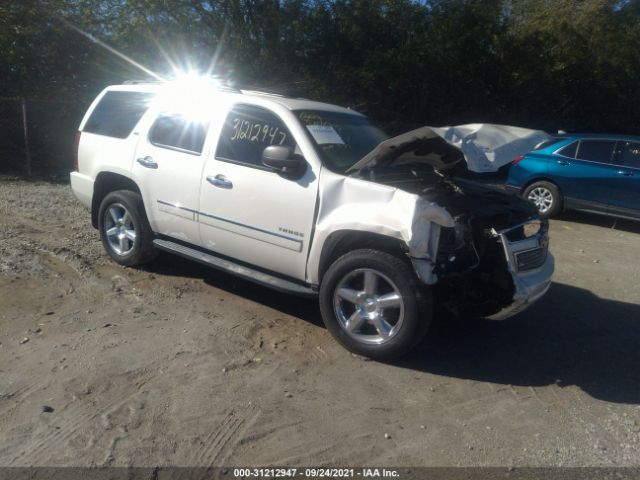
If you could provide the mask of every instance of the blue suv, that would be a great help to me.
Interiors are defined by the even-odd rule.
[[[576,209],[625,218],[640,219],[640,137],[596,134],[569,134],[556,137],[539,145],[531,152],[514,160],[509,170],[506,188],[532,201],[537,207],[542,216],[550,217],[565,209]]]

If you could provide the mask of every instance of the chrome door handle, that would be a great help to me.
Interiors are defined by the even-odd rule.
[[[569,166],[570,164],[570,162],[563,160],[557,160],[557,163],[560,165],[565,166]]]
[[[146,157],[141,157],[136,160],[138,163],[144,167],[153,169],[157,169],[158,168],[158,164],[157,163],[153,158],[149,156],[144,156]]]
[[[625,171],[621,170],[617,172],[619,175],[628,176],[632,176],[635,175],[631,172],[629,171]]]
[[[207,181],[211,184],[217,187],[229,189],[233,187],[233,183],[231,181],[227,180],[225,176],[221,174],[217,174],[219,175],[211,176],[207,176]]]

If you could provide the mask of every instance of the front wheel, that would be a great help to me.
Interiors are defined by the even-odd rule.
[[[533,203],[536,207],[540,215],[548,218],[556,215],[561,210],[562,200],[561,194],[557,186],[552,183],[544,181],[539,181],[528,186],[523,193],[523,197]]]
[[[320,308],[325,325],[332,335],[351,352],[375,359],[388,359],[406,353],[424,337],[433,316],[433,310],[429,289],[419,289],[415,277],[407,263],[396,257],[384,252],[373,250],[356,250],[341,257],[330,266],[323,278],[320,289]]]
[[[107,194],[101,203],[98,216],[98,226],[103,246],[112,259],[121,265],[128,266],[140,265],[151,261],[158,255],[158,251],[153,247],[153,233],[150,227],[146,216],[142,199],[140,195],[134,192],[126,190],[119,190]]]

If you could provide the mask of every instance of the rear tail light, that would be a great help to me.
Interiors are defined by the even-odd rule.
[[[512,165],[516,165],[522,160],[525,158],[525,155],[521,155],[517,157],[511,162]]]
[[[79,171],[79,165],[78,161],[79,151],[79,146],[81,134],[81,131],[77,131],[74,146],[74,159],[73,170],[77,172]]]

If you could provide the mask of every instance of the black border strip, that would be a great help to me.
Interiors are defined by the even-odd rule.
[[[281,478],[286,479],[325,479],[366,478],[398,480],[471,480],[479,479],[500,480],[637,480],[640,476],[640,467],[392,467],[303,467],[166,467],[156,466],[154,467],[0,467],[0,480],[29,480],[44,479],[67,480],[117,480],[146,479],[153,480],[200,479],[204,480],[219,479],[231,480],[252,478],[261,479]]]

